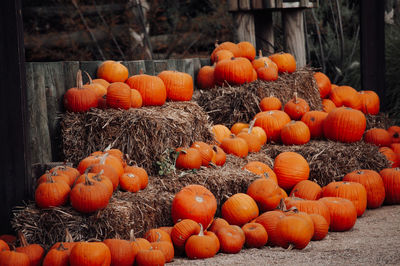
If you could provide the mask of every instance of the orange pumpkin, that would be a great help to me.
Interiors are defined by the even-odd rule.
[[[129,86],[125,83],[121,82],[113,82],[115,83],[111,83],[107,90],[106,102],[108,107],[114,108],[129,109],[131,106],[131,91],[132,91]]]
[[[275,209],[279,205],[281,198],[281,193],[279,188],[276,182],[269,178],[259,178],[252,182],[249,186],[246,193],[251,197],[252,197],[257,204],[261,212],[270,211]]]
[[[266,64],[262,67],[260,67],[256,70],[257,74],[257,78],[264,81],[274,81],[278,79],[278,72],[276,68],[272,64],[268,65],[268,63],[264,63]]]
[[[398,168],[387,168],[380,171],[380,174],[382,178],[383,184],[384,182],[385,192],[386,194],[384,203],[387,204],[399,204],[400,202],[400,169]]]
[[[241,51],[237,44],[228,41],[220,44],[216,43],[215,44],[215,48],[212,53],[211,56],[211,61],[212,63],[216,61],[215,54],[220,50],[228,50],[232,52],[235,57],[237,57],[241,56]]]
[[[247,58],[239,57],[234,57],[234,58],[223,60],[218,62],[215,67],[214,73],[214,77],[217,84],[220,85],[224,84],[226,82],[233,85],[238,85],[253,81],[253,68],[250,62]]]
[[[320,72],[316,72],[315,74],[314,72],[314,78],[316,81],[320,94],[320,96],[322,99],[327,97],[330,93],[331,89],[331,82],[329,78],[324,73]]]
[[[238,193],[233,195],[222,204],[221,211],[222,216],[229,224],[241,226],[257,217],[259,214],[259,210],[257,204],[252,197],[246,194],[242,193]]]
[[[333,87],[330,94],[330,98],[335,104],[338,107],[344,106],[353,108],[354,109],[361,110],[362,104],[360,94],[353,88],[349,86],[336,86],[338,87]]]
[[[296,61],[292,54],[286,53],[277,53],[275,54],[269,56],[269,57],[277,66],[280,74],[285,72],[290,73],[294,73],[292,72],[296,71]]]
[[[203,89],[207,89],[211,88],[215,86],[214,73],[215,66],[203,66],[199,71],[197,75],[197,80],[196,78],[198,88]]]
[[[167,94],[167,99],[174,101],[190,101],[192,97],[193,93],[193,80],[189,74],[182,72],[165,70],[158,74],[158,77],[161,78],[165,85]]]
[[[118,62],[111,60],[107,60],[100,64],[97,71],[97,77],[106,80],[106,81],[111,83],[116,82],[125,82],[128,78],[129,73],[127,67],[126,67],[119,62]]]
[[[384,129],[380,128],[372,128],[365,132],[364,137],[364,141],[371,144],[381,147],[384,146],[388,147],[392,143],[392,139],[388,131]]]
[[[296,121],[292,120],[292,121],[283,126],[282,130],[281,131],[281,139],[284,145],[302,145],[308,143],[310,140],[310,131],[308,127],[304,122],[300,121]]]
[[[310,180],[302,180],[294,186],[290,194],[291,197],[296,197],[308,200],[318,200],[322,195],[322,188],[317,183]]]
[[[264,246],[268,241],[268,236],[267,232],[263,226],[261,224],[257,223],[246,223],[242,228],[245,234],[245,243],[246,247],[251,248],[260,248]]]
[[[215,56],[215,62],[213,63],[216,63],[223,60],[233,58],[231,57],[235,57],[234,56],[232,52],[228,50],[223,49],[221,50],[220,50],[216,52],[214,58]]]
[[[277,110],[281,110],[282,106],[282,104],[280,100],[277,97],[273,96],[267,96],[269,97],[265,97],[260,101],[259,105],[261,110],[264,111]]]
[[[191,148],[183,148],[181,147],[177,149],[176,150],[179,154],[176,160],[175,164],[177,168],[188,169],[200,169],[200,168],[202,164],[202,158],[201,154],[197,149]]]
[[[164,82],[160,78],[156,76],[152,76],[140,73],[139,75],[135,75],[130,77],[126,82],[130,87],[132,89],[139,91],[142,97],[142,104],[145,106],[162,106],[165,102],[167,97],[167,93],[166,88]]]
[[[307,112],[302,116],[301,121],[305,123],[308,127],[310,132],[310,137],[313,139],[319,139],[323,138],[323,123],[328,114],[328,113],[320,111],[310,111],[308,112]]]
[[[96,93],[92,88],[83,86],[82,77],[80,69],[77,73],[76,82],[76,87],[71,88],[67,90],[63,97],[63,102],[64,106],[68,111],[75,112],[87,112],[90,108],[94,108],[98,106],[98,97]]]
[[[361,111],[365,114],[377,115],[379,113],[380,107],[380,100],[378,95],[373,91],[360,91],[359,94],[361,98]]]
[[[246,41],[241,41],[243,42],[239,42],[237,45],[240,50],[241,53],[240,54],[241,57],[244,57],[251,61],[252,61],[255,59],[256,53],[255,47],[251,43]]]
[[[266,62],[268,65],[274,67],[278,72],[278,67],[269,57],[263,56],[262,51],[263,50],[259,50],[259,53],[258,58],[253,60],[252,63],[254,69],[256,70],[261,67],[264,67]]]
[[[221,148],[228,154],[232,154],[239,157],[245,157],[248,155],[249,149],[247,142],[243,139],[235,136],[233,134],[228,137],[223,139],[221,143]]]
[[[392,143],[400,143],[400,126],[392,126],[387,129],[387,130],[390,135],[392,138]]]
[[[338,197],[324,197],[318,200],[327,206],[329,210],[330,216],[330,230],[339,232],[344,231],[348,231],[353,227],[356,222],[357,217],[357,213],[356,209],[354,205],[350,200]]]
[[[383,154],[386,158],[392,168],[395,168],[399,166],[399,159],[396,154],[391,148],[387,147],[380,147],[379,150],[379,152]]]
[[[327,113],[328,113],[334,109],[336,108],[336,106],[334,102],[332,100],[328,99],[323,99],[322,101],[323,111]]]
[[[287,102],[284,106],[284,111],[289,115],[292,120],[300,120],[305,113],[309,111],[309,106],[307,102],[303,99],[299,97],[297,97],[297,92],[294,93],[294,98]]]
[[[254,125],[257,126],[261,127],[265,132],[268,137],[269,140],[275,142],[279,142],[281,139],[281,131],[284,125],[290,122],[291,120],[289,116],[284,112],[279,110],[274,110],[270,111],[257,113],[255,117],[256,120]]]
[[[304,157],[299,154],[295,152],[282,152],[275,158],[274,165],[274,171],[277,176],[279,186],[284,189],[289,190],[293,188],[297,183],[303,180],[307,180],[309,176],[310,169],[308,163],[304,158]]]

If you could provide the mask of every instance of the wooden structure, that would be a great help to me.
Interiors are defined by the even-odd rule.
[[[292,53],[295,56],[298,66],[306,66],[306,60],[305,39],[303,11],[307,8],[313,8],[318,6],[318,0],[310,1],[312,0],[229,0],[229,11],[233,13],[237,26],[237,36],[239,41],[247,41],[253,44],[257,49],[261,49],[270,53],[274,53],[274,37],[272,12],[279,11],[282,13],[282,21],[284,32],[285,51]]]

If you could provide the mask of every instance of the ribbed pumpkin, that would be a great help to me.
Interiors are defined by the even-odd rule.
[[[214,74],[215,82],[220,85],[226,82],[233,85],[238,85],[243,84],[247,82],[251,82],[253,79],[253,69],[252,65],[248,59],[241,57],[234,57],[234,58],[223,60],[218,62],[215,67]]]
[[[109,248],[111,256],[111,265],[116,266],[118,265],[123,266],[128,266],[133,265],[135,259],[135,255],[130,242],[126,240],[120,239],[106,239],[102,242]]]
[[[214,74],[215,66],[203,66],[199,71],[197,75],[197,80],[196,78],[197,83],[197,87],[201,89],[207,89],[211,88],[215,86]]]
[[[146,231],[143,237],[151,243],[151,242],[155,242],[159,240],[162,241],[167,241],[172,243],[172,239],[170,234],[167,232],[161,229],[157,228],[153,228]]]
[[[92,82],[92,83],[96,83],[101,84],[106,90],[107,88],[110,84],[109,82],[104,79],[98,78],[97,79],[93,79]]]
[[[184,219],[179,221],[173,226],[173,228],[171,232],[171,239],[173,243],[175,248],[179,250],[184,250],[186,241],[193,235],[198,235],[201,229],[200,224],[190,219]]]
[[[387,129],[387,130],[390,135],[392,138],[392,143],[400,143],[400,126],[392,126]]]
[[[215,145],[213,147],[214,154],[215,152],[215,157],[214,162],[217,166],[221,166],[225,164],[226,160],[226,154],[223,150],[223,149]]]
[[[373,91],[360,91],[359,94],[361,98],[361,111],[365,114],[377,115],[379,113],[380,107],[380,100],[378,95]]]
[[[266,164],[259,161],[249,161],[242,169],[249,171],[255,174],[259,175],[263,177],[267,177],[271,179],[276,183],[278,183],[277,180],[277,178],[275,172]]]
[[[143,102],[142,97],[139,91],[134,89],[131,89],[131,108],[138,108],[142,107]]]
[[[311,239],[314,233],[313,222],[311,227],[310,222],[302,217],[293,215],[289,215],[282,218],[277,224],[276,231],[280,235],[280,239],[279,243],[281,247],[286,248],[290,246],[297,249],[303,249],[307,246]]]
[[[263,226],[261,224],[257,223],[248,223],[241,227],[245,234],[245,246],[249,248],[260,248],[264,246],[268,241],[268,236],[267,232]]]
[[[256,202],[249,195],[242,193],[238,193],[233,195],[228,199],[224,202],[221,208],[221,212],[222,216],[229,224],[241,226],[257,217],[259,214],[259,210]]]
[[[303,180],[299,182],[293,187],[293,188],[290,194],[291,197],[296,197],[308,200],[318,200],[322,195],[322,188],[317,183],[310,180]]]
[[[0,253],[0,265],[9,266],[31,266],[29,258],[26,254],[19,252],[6,250],[1,252]]]
[[[97,265],[101,266],[110,265],[111,261],[111,254],[109,249],[105,243],[99,242],[79,242],[72,248],[70,256],[70,262],[71,266],[97,266]]]
[[[303,156],[295,152],[282,152],[275,158],[274,163],[274,171],[277,176],[279,186],[284,189],[289,190],[293,188],[297,183],[303,180],[307,180],[309,176],[310,169],[308,163]]]
[[[251,197],[252,197],[257,204],[261,212],[270,211],[275,209],[279,204],[281,199],[281,195],[280,190],[276,182],[269,178],[259,178],[252,182],[249,186],[246,193]]]
[[[387,204],[399,204],[400,202],[400,169],[398,168],[387,168],[380,171],[380,174],[384,183],[385,191],[385,199],[384,203]]]
[[[165,102],[167,97],[167,93],[166,88],[164,82],[160,78],[156,76],[152,76],[140,73],[139,75],[135,75],[130,77],[126,82],[132,89],[139,91],[142,97],[143,102],[143,106],[162,106]]]
[[[325,137],[331,140],[343,142],[348,143],[355,142],[361,140],[363,135],[366,128],[366,118],[362,112],[351,108],[344,107],[340,107],[331,111],[325,119],[323,125],[324,133]]]
[[[307,102],[303,99],[297,96],[297,92],[295,92],[294,95],[293,99],[289,100],[284,106],[284,110],[289,116],[292,120],[300,120],[305,113],[309,111],[309,106]]]
[[[277,66],[269,57],[263,56],[262,51],[263,50],[259,50],[259,53],[258,58],[253,60],[252,63],[254,69],[256,70],[261,67],[264,67],[266,62],[268,65],[274,67],[278,72],[278,68]]]
[[[292,120],[292,121],[283,126],[282,130],[281,131],[281,139],[284,145],[302,145],[308,143],[310,140],[310,131],[308,127],[304,122],[300,121],[296,121]]]
[[[215,60],[214,64],[220,61],[232,58],[233,57],[234,57],[233,53],[232,52],[228,50],[223,49],[218,51],[217,51],[214,56]]]
[[[189,259],[202,259],[214,257],[219,250],[220,246],[219,240],[217,236],[212,232],[204,232],[202,226],[198,235],[194,235],[190,236],[186,242],[185,247],[185,252]]]
[[[331,82],[329,78],[324,73],[320,72],[316,72],[315,74],[314,72],[314,78],[316,81],[320,94],[320,96],[322,99],[327,97],[329,94],[331,90]]]
[[[379,150],[379,152],[383,154],[386,158],[392,168],[395,168],[399,166],[399,159],[396,154],[391,148],[387,147],[380,147]]]
[[[202,165],[205,166],[209,166],[213,156],[213,151],[212,147],[208,144],[204,142],[200,141],[195,141],[191,146],[191,148],[197,149],[200,152],[202,160]]]
[[[261,150],[262,144],[261,139],[257,136],[253,134],[246,132],[241,132],[236,136],[239,138],[241,138],[245,140],[248,146],[248,152],[257,152]]]
[[[323,111],[327,113],[328,113],[334,109],[336,108],[336,106],[334,102],[332,100],[328,99],[323,99],[322,101]]]
[[[268,137],[269,140],[275,142],[279,142],[281,139],[281,130],[285,124],[289,123],[291,121],[289,116],[284,112],[279,110],[273,110],[271,111],[263,112],[256,114],[255,118],[256,120],[254,125],[257,126],[261,127],[265,132]]]
[[[92,88],[88,87],[84,87],[82,80],[82,75],[81,70],[78,70],[76,78],[76,87],[71,88],[67,90],[63,97],[63,102],[64,106],[68,111],[75,112],[87,112],[90,108],[94,108],[98,106],[98,97],[96,93]]]
[[[312,239],[312,240],[316,241],[324,239],[328,233],[329,229],[329,224],[324,217],[318,214],[311,214],[308,216],[310,216],[314,224],[314,233]]]
[[[139,191],[141,186],[141,182],[140,178],[136,175],[131,173],[125,173],[120,177],[119,181],[119,185],[121,190],[132,192],[134,193]]]
[[[357,213],[356,209],[354,205],[350,200],[342,198],[336,197],[324,197],[318,200],[327,206],[329,210],[330,216],[330,231],[338,231],[338,232],[350,230],[356,222],[357,217]]]
[[[56,166],[50,169],[49,172],[51,173],[56,172],[59,174],[65,175],[69,177],[70,181],[69,184],[71,187],[77,177],[80,176],[80,173],[76,168],[67,166],[65,165],[59,165],[61,166]]]
[[[203,228],[208,228],[208,225],[211,223],[216,211],[217,207],[217,202],[214,195],[206,188],[201,185],[188,185],[175,195],[172,203],[172,207],[171,211],[173,222],[176,223],[180,219],[191,219],[203,225]]]
[[[257,74],[257,78],[264,81],[274,81],[278,79],[278,71],[275,66],[271,65],[273,64],[268,64],[266,61],[264,67],[260,67],[256,70]]]
[[[308,127],[310,132],[310,137],[313,139],[319,139],[323,138],[324,134],[323,133],[323,122],[327,116],[328,114],[327,112],[317,111],[308,111],[302,116],[301,121],[305,123]]]
[[[243,139],[235,136],[233,134],[228,137],[223,139],[220,147],[228,154],[232,154],[239,157],[246,157],[248,154],[249,150],[247,142]]]
[[[189,101],[192,99],[193,91],[193,81],[192,77],[188,74],[183,72],[166,70],[158,74],[158,77],[161,78],[165,85],[167,94],[167,99],[173,101]]]
[[[280,100],[277,97],[273,96],[267,96],[269,97],[265,97],[260,101],[259,106],[262,111],[279,110],[282,108],[282,104]]]
[[[385,189],[384,184],[381,177],[378,172],[371,170],[363,169],[361,170],[357,170],[349,173],[344,176],[343,181],[352,182],[356,182],[361,184],[365,187],[367,194],[367,207],[371,209],[380,207],[385,199]]]
[[[242,249],[245,242],[245,234],[241,228],[235,225],[228,225],[228,226],[220,228],[216,233],[217,238],[218,237],[220,244],[220,248],[221,252],[230,254],[234,254],[238,253]]]
[[[18,235],[21,245],[21,246],[16,248],[15,251],[18,252],[24,253],[28,256],[30,263],[31,266],[40,266],[44,257],[45,253],[44,249],[41,245],[37,244],[28,244],[27,240],[22,232],[19,232]]]
[[[69,185],[62,181],[56,182],[53,179],[51,175],[48,175],[46,182],[42,183],[36,188],[35,193],[35,201],[39,208],[47,208],[60,206],[65,204],[68,200],[69,194],[71,190]]]
[[[367,193],[365,188],[361,183],[342,181],[338,182],[332,182],[323,188],[323,197],[338,197],[345,198],[351,201],[354,205],[356,209],[358,218],[365,212],[367,204]]]
[[[280,73],[285,73],[283,72],[292,73],[295,71],[296,71],[296,61],[294,57],[294,56],[289,53],[278,53],[274,54],[269,56],[269,57],[278,67],[279,74]]]
[[[271,246],[276,246],[279,241],[281,237],[276,230],[277,225],[278,223],[285,215],[282,211],[278,210],[274,210],[276,211],[271,211],[265,212],[256,218],[253,222],[263,225],[267,232],[268,236],[268,240],[267,244]]]
[[[232,134],[238,135],[242,130],[242,129],[250,127],[248,123],[236,122],[238,123],[233,124],[230,130]]]
[[[214,54],[220,50],[228,50],[232,52],[235,57],[241,56],[241,51],[237,44],[228,41],[220,44],[216,43],[215,44],[215,48],[212,53],[211,56],[211,62],[215,62],[216,59]]]
[[[115,83],[111,83],[107,90],[106,102],[108,107],[113,108],[129,109],[131,106],[131,89],[126,83],[120,82],[113,82]]]
[[[107,60],[100,64],[100,65],[97,70],[97,77],[105,80],[111,83],[116,82],[125,82],[127,79],[129,75],[128,68],[123,65],[119,62],[118,62],[111,60]]]
[[[70,250],[64,247],[65,246],[61,243],[58,247],[59,248],[54,248],[48,251],[43,261],[42,266],[68,266],[69,264],[69,258]]]
[[[300,212],[304,212],[308,214],[318,214],[324,217],[329,225],[330,221],[330,214],[329,210],[325,204],[318,200],[304,200],[300,198],[294,197],[288,197],[286,198],[285,198],[284,202],[287,208],[290,209],[294,207],[300,211]]]
[[[381,128],[371,128],[365,132],[364,139],[364,141],[368,143],[373,144],[380,147],[384,146],[388,147],[392,143],[392,139],[389,133],[385,129]]]
[[[78,165],[77,170],[82,174],[84,173],[86,169],[92,165],[100,163],[101,164],[106,164],[112,166],[119,176],[123,174],[124,173],[124,169],[122,161],[118,158],[113,155],[107,153],[103,154],[103,153],[99,155],[92,155],[87,157],[80,161]],[[103,158],[106,157],[105,159]]]
[[[263,128],[256,126],[255,126],[250,129],[251,128],[243,128],[241,132],[246,132],[254,135],[258,137],[263,145],[267,142],[267,136]]]
[[[85,71],[85,73],[87,76],[89,80],[90,81],[86,84],[82,86],[87,87],[88,87],[93,89],[98,97],[99,98],[103,97],[107,92],[107,87],[108,89],[109,84],[106,86],[99,82],[94,83],[90,75]]]
[[[131,173],[139,177],[140,181],[140,188],[141,190],[146,188],[148,184],[149,178],[147,172],[144,168],[137,166],[126,166],[124,169],[125,173]]]
[[[218,144],[221,144],[223,139],[228,137],[232,134],[230,130],[230,129],[225,126],[221,124],[217,124],[212,126],[212,132],[214,136],[214,137]]]
[[[201,154],[197,149],[191,148],[179,148],[175,150],[179,153],[179,154],[176,160],[175,164],[177,168],[188,169],[198,169],[201,167],[202,163],[202,158]]]
[[[349,86],[336,86],[338,87],[333,87],[330,94],[330,98],[335,104],[338,107],[344,106],[353,108],[354,109],[361,110],[362,104],[360,94],[353,88]]]
[[[159,250],[164,254],[165,260],[166,263],[172,261],[175,255],[174,247],[172,242],[166,241],[158,240],[154,242],[151,242],[151,246],[153,250]]]
[[[55,182],[63,182],[70,186],[72,186],[74,182],[70,177],[66,175],[61,173],[59,175],[58,171],[54,171],[52,172],[46,171],[46,173],[41,176],[40,177],[37,181],[37,184],[38,186],[43,183],[50,182],[49,177],[51,177],[51,180]]]
[[[237,45],[240,50],[241,53],[240,54],[241,57],[244,57],[251,61],[255,60],[256,52],[255,48],[250,42],[244,41],[241,42],[240,41]]]

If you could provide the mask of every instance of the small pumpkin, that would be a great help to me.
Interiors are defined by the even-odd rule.
[[[290,74],[296,71],[296,61],[293,55],[289,53],[276,53],[269,56],[269,58],[277,65],[279,72],[280,73],[284,73],[286,72]]]
[[[50,173],[57,172],[58,174],[62,174],[67,176],[71,179],[70,180],[69,184],[71,187],[77,177],[80,176],[80,173],[76,168],[65,165],[59,165],[61,166],[56,166],[50,169],[49,171]]]
[[[131,91],[132,91],[129,86],[125,83],[121,82],[113,82],[115,83],[111,83],[109,87],[107,88],[106,103],[108,107],[113,108],[129,109],[131,106]]]
[[[241,168],[248,171],[249,171],[260,176],[269,178],[275,182],[276,184],[277,182],[277,178],[275,172],[266,164],[262,162],[258,161],[249,161],[246,165]]]
[[[232,52],[235,57],[241,56],[241,51],[237,44],[227,41],[222,43],[221,44],[215,43],[215,48],[212,53],[211,56],[211,61],[212,63],[216,61],[216,59],[215,55],[218,51],[223,50],[227,50]]]
[[[198,72],[196,81],[198,88],[203,89],[209,89],[215,86],[214,73],[215,66],[214,65],[212,66],[203,66]]]
[[[256,70],[257,74],[257,78],[264,81],[274,81],[278,79],[278,71],[275,66],[271,65],[273,64],[268,64],[266,61],[264,67],[260,67]]]
[[[110,250],[107,245],[102,242],[79,242],[72,248],[70,256],[70,266],[97,266],[110,265],[111,261],[111,255]]]
[[[248,152],[256,152],[260,151],[262,147],[262,143],[260,138],[256,135],[246,132],[241,132],[236,136],[239,138],[241,138],[245,140],[247,144],[248,148]]]
[[[29,257],[24,253],[19,252],[15,251],[3,250],[5,251],[0,252],[0,265],[8,266],[12,266],[16,265],[21,266],[28,266],[32,265],[30,263]]]
[[[338,87],[333,87],[330,94],[330,99],[335,103],[336,107],[342,107],[340,106],[350,107],[357,110],[361,110],[362,106],[361,98],[359,93],[353,88],[349,86],[336,86]]]
[[[272,96],[267,96],[269,97],[265,97],[260,101],[259,106],[262,111],[279,110],[281,110],[282,106],[282,104],[278,97]]]
[[[200,224],[190,219],[183,219],[175,224],[171,232],[171,238],[175,248],[182,250],[185,249],[185,245],[187,240],[193,235],[198,235],[201,229]]]
[[[185,247],[185,252],[189,259],[202,259],[214,257],[219,250],[220,246],[219,240],[217,236],[211,231],[205,233],[200,223],[201,228],[199,234],[190,236],[186,242]]]
[[[255,59],[256,53],[255,47],[251,43],[246,41],[241,41],[243,42],[239,42],[237,45],[240,50],[241,53],[240,54],[241,57],[244,57],[251,61],[252,61]]]
[[[245,234],[245,243],[246,247],[251,248],[260,248],[264,246],[268,241],[268,236],[267,232],[263,226],[261,224],[257,223],[246,223],[242,228]]]
[[[283,126],[282,130],[281,131],[281,139],[284,145],[302,145],[308,143],[310,140],[310,132],[309,128],[304,122],[300,121],[296,121],[292,120],[292,121]]]
[[[220,50],[216,52],[214,58],[215,56],[215,60],[214,64],[220,61],[232,58],[233,56],[234,58],[234,54],[231,51],[223,49],[221,50]]]
[[[135,264],[140,265],[164,265],[166,261],[165,258],[164,253],[160,250],[154,249],[150,248],[152,249],[145,250],[143,249],[139,250],[135,258]]]
[[[200,152],[202,160],[202,165],[205,166],[209,166],[213,156],[213,151],[212,147],[208,144],[204,142],[200,141],[195,141],[191,146],[191,148],[197,149]]]
[[[282,152],[275,158],[274,163],[274,171],[277,176],[278,181],[278,185],[284,189],[289,190],[293,188],[297,183],[303,180],[307,180],[309,176],[310,169],[308,163],[303,156],[295,152]]]
[[[236,137],[236,136],[232,134],[228,137],[223,139],[221,143],[221,148],[228,154],[232,154],[238,157],[245,157],[248,155],[249,149],[247,142],[242,138]]]
[[[173,260],[175,254],[174,247],[172,243],[173,242],[165,241],[158,239],[157,241],[153,242],[151,242],[151,246],[153,250],[159,250],[163,253],[165,258],[165,262],[167,263]]]
[[[217,166],[221,166],[225,164],[226,160],[226,154],[223,150],[223,149],[215,145],[213,146],[213,150],[215,153],[215,162],[214,162]]]
[[[289,100],[284,106],[284,112],[286,112],[292,120],[300,120],[304,114],[310,110],[310,108],[307,102],[303,99],[297,96],[297,92],[295,92],[294,95],[293,99]]]
[[[38,244],[28,244],[24,234],[20,231],[18,234],[21,245],[21,246],[16,248],[15,251],[18,252],[24,253],[28,256],[30,263],[31,266],[37,266],[41,265],[43,259],[45,254],[45,251],[43,247]]]
[[[237,135],[242,131],[242,129],[250,127],[249,126],[249,124],[247,123],[238,122],[233,124],[230,130],[232,134]]]
[[[131,100],[130,98],[131,106],[129,107],[134,108],[138,108],[142,107],[143,102],[142,97],[139,91],[134,89],[131,89]]]
[[[137,166],[127,166],[124,168],[124,172],[133,174],[139,178],[140,180],[140,189],[142,190],[146,188],[148,184],[149,180],[149,178],[147,172],[144,168]]]
[[[128,266],[133,265],[135,259],[135,255],[130,242],[126,240],[120,239],[106,239],[102,242],[109,248],[111,257],[111,265],[115,265]]]
[[[243,247],[245,243],[245,235],[243,231],[239,226],[233,225],[228,225],[230,226],[223,227],[219,229],[216,233],[217,238],[218,237],[220,244],[220,248],[221,252],[231,254],[235,254],[239,252]]]
[[[125,173],[120,177],[119,182],[120,188],[125,191],[133,192],[134,193],[139,191],[141,187],[141,182],[140,178],[136,175],[132,173]]]
[[[276,182],[269,178],[259,178],[252,182],[249,186],[246,193],[255,200],[261,212],[270,211],[275,209],[279,205],[281,198],[281,193],[279,188]]]
[[[308,214],[318,214],[324,217],[328,224],[330,224],[330,212],[326,205],[322,202],[318,200],[305,200],[300,198],[294,197],[290,196],[292,197],[285,198],[284,202],[286,207],[290,209],[294,207],[301,212],[304,212]]]
[[[290,194],[291,197],[296,197],[308,200],[318,200],[322,195],[322,187],[315,182],[310,180],[303,180],[299,182],[293,187],[293,188]]]
[[[92,88],[83,86],[81,70],[78,70],[76,78],[76,87],[71,88],[67,90],[63,97],[63,102],[64,106],[68,111],[75,112],[87,112],[90,108],[94,108],[98,106],[98,97],[96,93]]]
[[[229,224],[225,219],[218,217],[219,218],[215,218],[210,226],[208,230],[213,232],[215,233],[221,228],[225,226],[229,226]]]
[[[328,233],[329,229],[329,224],[324,217],[318,214],[312,214],[308,215],[310,216],[313,222],[314,226],[314,233],[312,239],[312,240],[316,241],[324,239]]]
[[[361,98],[361,111],[365,114],[377,115],[379,113],[380,107],[380,100],[378,95],[373,91],[360,91],[359,94]]]
[[[68,266],[69,264],[69,258],[70,250],[64,247],[65,246],[61,243],[58,247],[53,249],[49,250],[45,256],[43,261],[42,266]]]
[[[68,200],[69,194],[71,190],[69,185],[62,181],[58,182],[54,181],[52,176],[48,175],[46,182],[42,183],[36,188],[35,193],[35,201],[39,208],[47,208],[60,206],[65,204]]]
[[[356,209],[354,205],[350,200],[338,197],[323,197],[318,200],[327,206],[329,210],[330,216],[330,230],[339,232],[343,231],[347,231],[351,229],[354,225],[356,221],[357,217],[357,213]]]
[[[392,126],[387,129],[387,130],[390,135],[392,138],[392,143],[400,143],[400,126]]]
[[[384,183],[385,191],[385,199],[384,203],[387,204],[399,204],[400,202],[400,169],[398,168],[386,168],[382,170],[381,170],[379,174],[381,175],[383,183]]]
[[[399,166],[399,159],[396,154],[391,148],[387,147],[380,147],[378,151],[384,155],[389,163],[389,165],[393,168],[395,168]]]
[[[323,99],[322,101],[323,111],[327,113],[328,113],[334,109],[336,108],[336,106],[334,102],[332,100],[328,99]]]
[[[308,222],[303,218],[298,216],[290,215],[291,216],[286,216],[281,219],[277,224],[276,228],[277,234],[281,236],[280,243],[281,247],[286,248],[291,246],[297,249],[303,249],[307,246],[311,239],[314,233],[314,228],[310,226],[309,222]]]
[[[389,133],[385,129],[381,128],[372,128],[368,130],[367,130],[364,135],[364,141],[371,144],[381,147],[383,146],[386,147],[390,146],[391,142],[392,144],[392,139]]]
[[[305,123],[308,127],[310,132],[310,137],[313,139],[320,139],[324,137],[323,130],[323,123],[328,114],[327,112],[317,111],[308,111],[302,116],[301,121]]]
[[[264,145],[267,141],[267,135],[264,130],[263,128],[257,126],[253,126],[253,127],[241,129],[243,130],[240,132],[246,132],[252,134],[256,136],[260,139],[262,145]]]
[[[263,56],[262,51],[263,50],[259,50],[258,58],[253,60],[252,63],[254,69],[256,70],[261,67],[264,67],[265,65],[266,62],[268,65],[274,67],[278,72],[278,68],[277,66],[269,57],[265,56]]]
[[[150,242],[163,241],[171,242],[172,244],[172,233],[171,236],[166,232],[165,231],[158,228],[151,228],[153,229],[150,229],[144,234],[144,238]]]
[[[188,169],[200,169],[200,168],[202,164],[202,158],[201,154],[198,149],[190,148],[183,148],[181,147],[175,150],[179,153],[177,158],[175,164],[177,168]]]
[[[229,137],[232,133],[229,128],[221,124],[215,124],[217,125],[213,125],[211,129],[215,139],[218,145],[220,145],[221,144],[223,139]]]
[[[291,120],[289,116],[289,115],[282,111],[278,110],[273,110],[271,111],[261,112],[257,114],[254,118],[255,120],[255,124],[253,125],[261,127],[265,132],[268,137],[268,141],[269,140],[273,142],[279,142],[281,139],[281,131],[284,125],[290,122]]]
[[[116,82],[124,82],[128,79],[129,73],[128,68],[123,65],[119,62],[117,62],[112,60],[108,60],[101,63],[97,70],[97,77],[106,80],[106,81],[111,83]]]
[[[183,72],[166,70],[158,74],[158,77],[164,82],[166,89],[167,95],[167,99],[173,101],[189,101],[192,99],[193,91],[193,81],[192,77],[188,74]]]
[[[279,240],[281,237],[279,233],[276,230],[278,222],[286,215],[281,211],[279,210],[273,210],[275,211],[271,211],[265,212],[256,218],[253,222],[261,224],[266,229],[268,236],[268,240],[267,244],[271,246],[275,246],[278,244]]]
[[[257,217],[259,214],[259,209],[256,202],[253,198],[246,194],[242,193],[237,193],[228,198],[223,204],[221,208],[221,215],[229,224],[241,226]]]

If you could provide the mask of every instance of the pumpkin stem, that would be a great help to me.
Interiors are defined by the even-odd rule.
[[[201,223],[199,223],[200,227],[200,231],[198,235],[199,236],[204,236],[204,231],[203,227]]]
[[[136,239],[134,235],[134,231],[132,228],[130,231],[130,241],[132,242],[136,241]]]
[[[160,233],[156,231],[156,233],[158,236],[157,240],[156,241],[156,242],[160,242],[161,240],[161,234]]]
[[[296,104],[300,103],[298,101],[298,97],[297,92],[294,92],[294,103]]]
[[[24,234],[23,235],[22,231],[20,231],[18,232],[18,236],[21,246],[21,247],[25,247],[29,245]]]
[[[62,242],[61,241],[60,244],[58,248],[56,249],[59,251],[64,251],[69,249],[65,248]]]
[[[212,162],[209,162],[209,166],[214,167],[212,168],[217,168],[217,165]]]
[[[90,181],[88,174],[89,173],[85,173],[85,180],[84,184],[87,185],[93,185],[93,183],[94,182]]]
[[[89,84],[92,84],[93,82],[92,78],[91,77],[87,71],[84,71],[84,72],[88,78],[89,80]]]
[[[361,175],[365,173],[361,170],[358,170],[357,173],[359,175]]]
[[[292,243],[288,246],[287,251],[288,251],[292,250],[294,247],[294,245]]]
[[[287,211],[286,205],[282,197],[281,199],[278,206],[277,205],[277,209],[283,211]]]
[[[140,69],[139,72],[140,75],[144,74],[143,69]]]
[[[58,175],[57,171],[53,171],[52,173],[48,173],[46,177],[46,182],[49,183],[54,183],[54,181],[53,177]]]
[[[94,176],[93,179],[98,180],[96,181],[101,181],[100,176],[104,174],[104,169],[100,169],[102,170]]]
[[[260,59],[263,55],[262,52],[261,48],[259,51],[258,57],[259,56]]]
[[[78,89],[82,89],[83,85],[82,76],[82,72],[83,71],[79,70],[77,72],[76,80],[76,84]]]
[[[250,122],[248,131],[249,135],[252,131],[254,126],[257,119],[258,118],[255,118]]]
[[[127,173],[127,176],[130,178],[135,178],[136,176],[132,173]]]
[[[264,62],[264,67],[267,68],[269,67],[269,65],[267,61]]]

